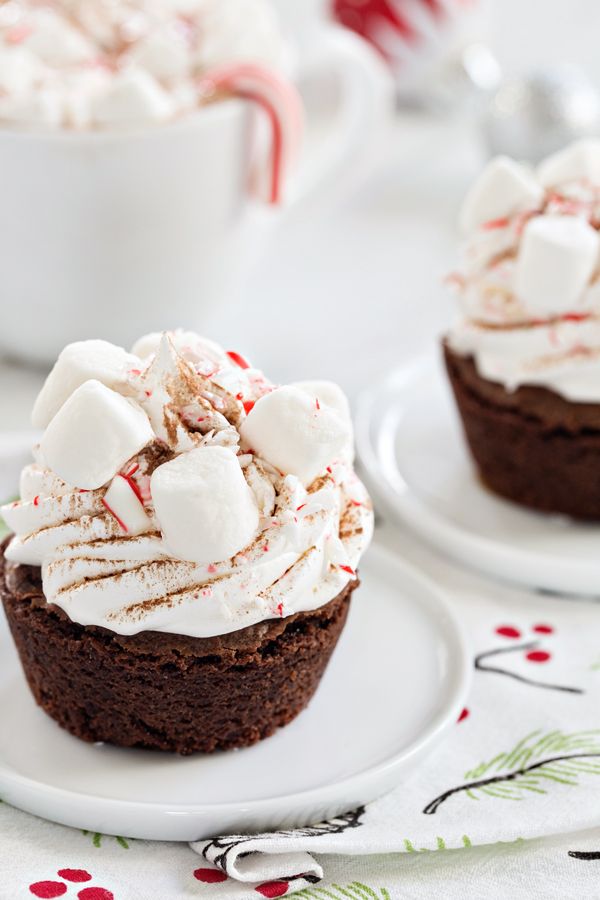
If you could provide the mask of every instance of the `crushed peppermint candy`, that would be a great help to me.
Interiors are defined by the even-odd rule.
[[[235,351],[226,351],[226,354],[232,362],[233,362],[238,366],[243,369],[249,369],[250,365],[245,359],[245,358]]]

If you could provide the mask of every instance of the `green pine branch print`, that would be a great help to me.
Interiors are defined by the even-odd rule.
[[[323,887],[316,887],[306,888],[293,893],[293,898],[305,898],[305,900],[390,900],[390,895],[387,889],[383,888],[372,888],[362,883],[356,881],[344,886],[333,884],[327,888]]]
[[[131,838],[127,839],[121,836],[108,836],[98,832],[94,833],[84,829],[82,832],[84,836],[90,836],[93,846],[98,849],[102,847],[102,842],[104,838],[108,837],[115,840],[122,849],[129,849],[129,845],[128,841],[132,840]]]
[[[600,730],[590,730],[566,734],[557,730],[543,734],[539,729],[526,736],[509,751],[500,754],[465,773],[465,783],[449,789],[430,802],[422,811],[428,815],[435,814],[441,805],[453,796],[462,793],[475,801],[484,796],[508,800],[521,800],[529,794],[545,794],[556,784],[578,786],[581,775],[600,774]]]

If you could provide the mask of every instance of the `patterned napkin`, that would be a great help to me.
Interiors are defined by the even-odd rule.
[[[600,606],[591,601],[531,593],[488,582],[439,559],[408,537],[388,531],[384,541],[402,550],[446,587],[472,641],[474,674],[471,696],[452,733],[403,787],[366,807],[316,827],[248,837],[236,835],[191,845],[207,862],[229,876],[216,896],[250,898],[258,883],[281,881],[281,894],[318,884],[324,873],[321,854],[346,854],[350,856],[387,853],[415,854],[424,851],[465,848],[567,834],[600,826]]]
[[[236,835],[185,845],[161,844],[84,834],[49,824],[0,806],[0,898],[64,896],[81,900],[166,900],[192,897],[239,898],[277,897],[295,893],[311,900],[360,900],[431,896],[453,883],[462,897],[599,897],[600,814],[600,606],[592,601],[538,594],[495,584],[442,560],[406,533],[385,529],[379,538],[445,586],[472,641],[474,675],[469,702],[450,734],[406,783],[386,797],[325,823],[292,831],[250,836]],[[531,880],[534,872],[547,880],[536,886]]]

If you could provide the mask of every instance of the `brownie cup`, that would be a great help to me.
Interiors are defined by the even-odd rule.
[[[21,471],[19,499],[0,508],[12,536],[0,548],[0,594],[28,684],[38,705],[63,728],[82,740],[189,754],[245,747],[269,736],[296,717],[312,698],[344,627],[361,557],[372,535],[373,511],[368,495],[352,468],[352,428],[347,399],[332,382],[307,382],[277,387],[243,357],[187,331],[144,336],[131,353],[100,340],[69,345],[60,356],[35,403],[34,420],[43,431],[34,461]]]
[[[459,216],[464,237],[458,270],[447,280],[459,300],[459,314],[445,336],[443,349],[446,367],[471,453],[484,483],[497,494],[529,509],[585,520],[600,520],[600,222],[598,202],[600,187],[600,140],[585,138],[544,159],[536,169],[502,156],[491,160],[469,190]]]
[[[4,608],[30,689],[38,705],[62,727],[84,741],[177,752],[183,755],[244,747],[267,737],[299,715],[312,698],[342,631],[358,580],[353,580],[332,601],[314,611],[266,621],[218,637],[201,638],[153,632],[124,636],[100,627],[78,625],[56,607],[45,602],[39,568],[6,562],[3,547],[0,565],[0,586]]]
[[[508,499],[541,512],[560,513],[583,520],[600,519],[600,404],[570,402],[547,388],[524,385],[512,391],[479,375],[473,358],[457,354],[444,343],[443,349],[446,368],[463,425],[465,436],[482,480],[491,490]]]

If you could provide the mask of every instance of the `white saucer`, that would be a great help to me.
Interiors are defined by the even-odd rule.
[[[454,723],[464,705],[469,683],[470,664],[457,623],[445,601],[428,581],[378,547],[372,547],[361,570],[362,585],[355,595],[347,626],[316,695],[306,711],[276,735],[249,749],[220,754],[185,758],[157,753],[85,744],[60,729],[34,703],[27,688],[5,622],[0,612],[0,795],[6,802],[44,818],[90,831],[159,840],[194,840],[219,834],[295,826],[341,814],[371,800],[396,786]]]
[[[469,454],[439,352],[422,358],[395,371],[381,384],[359,397],[356,424],[357,447],[371,490],[386,507],[429,542],[457,560],[495,577],[539,589],[563,593],[600,595],[600,526],[578,524],[564,517],[539,514],[525,510],[492,494],[479,480]]]

